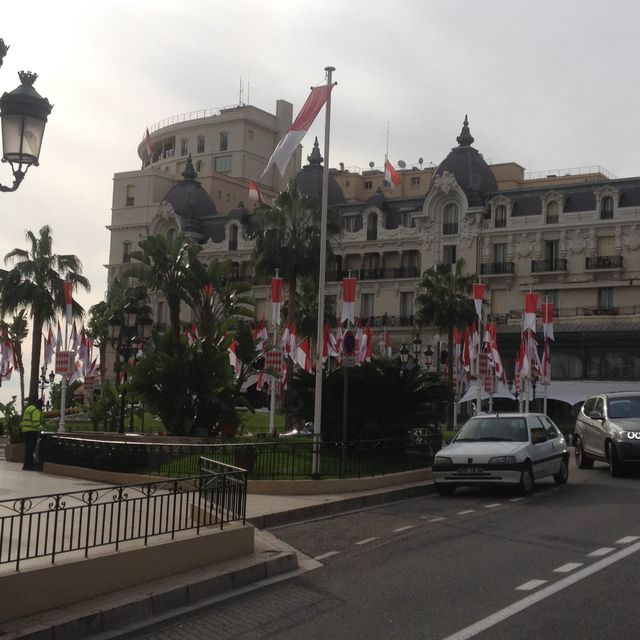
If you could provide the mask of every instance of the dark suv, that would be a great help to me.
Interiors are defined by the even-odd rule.
[[[574,439],[576,464],[580,469],[591,468],[595,459],[609,463],[611,475],[617,477],[623,475],[625,463],[632,462],[640,463],[640,391],[638,392],[619,392],[596,395],[587,399],[583,405],[577,417]]]

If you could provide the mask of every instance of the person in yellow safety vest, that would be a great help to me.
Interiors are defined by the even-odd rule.
[[[38,398],[27,406],[24,412],[21,423],[21,428],[25,442],[25,455],[24,459],[23,470],[35,470],[35,452],[37,447],[39,435],[42,429],[44,423],[42,411],[43,403],[42,399]]]

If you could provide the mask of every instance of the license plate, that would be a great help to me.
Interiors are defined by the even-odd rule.
[[[480,474],[484,472],[484,469],[480,466],[468,466],[470,467],[466,467],[458,469],[458,473],[465,474]]]

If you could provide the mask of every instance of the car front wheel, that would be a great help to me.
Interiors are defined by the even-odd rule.
[[[588,469],[593,467],[594,460],[585,453],[581,438],[576,435],[574,442],[574,452],[576,464],[580,469]]]
[[[569,474],[568,463],[567,458],[563,458],[561,462],[560,468],[558,473],[553,476],[554,480],[556,484],[564,484],[567,482]]]
[[[533,488],[534,483],[534,479],[532,469],[530,463],[522,470],[519,486],[520,492],[524,495],[530,494]]]
[[[610,475],[613,477],[622,477],[624,474],[624,466],[622,461],[619,456],[615,443],[611,442],[608,445],[608,455],[610,467]]]

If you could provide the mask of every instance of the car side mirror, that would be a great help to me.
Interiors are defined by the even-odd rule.
[[[589,415],[590,418],[594,420],[603,420],[604,418],[602,412],[598,410],[593,410]]]

